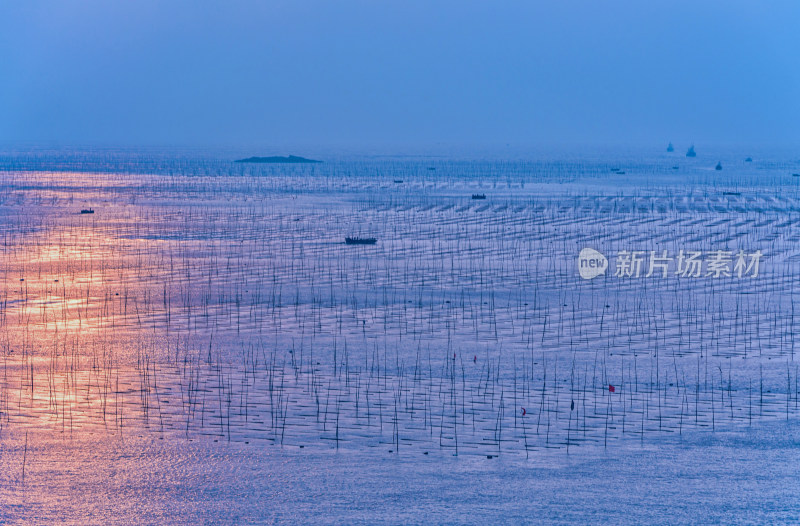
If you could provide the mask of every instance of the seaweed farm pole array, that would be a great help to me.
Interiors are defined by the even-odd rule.
[[[490,183],[474,166],[453,164],[430,171],[413,163],[347,167],[355,176],[340,178],[341,167],[251,168],[209,162],[163,176],[131,173],[122,178],[100,173],[75,173],[71,187],[53,186],[64,174],[13,172],[2,193],[5,211],[2,250],[2,358],[0,374],[0,429],[51,429],[68,435],[93,430],[112,434],[141,433],[338,450],[365,447],[396,454],[434,453],[505,455],[644,442],[692,430],[709,431],[798,416],[798,366],[794,357],[796,242],[797,189],[792,186],[773,198],[738,175],[698,192],[681,186],[632,187],[624,193],[541,189],[575,171],[592,180],[603,167],[551,165],[540,182],[526,165],[505,167],[506,179]],[[765,254],[760,276],[740,279],[614,276],[614,269],[595,280],[580,280],[575,258],[586,245],[606,252],[757,249]],[[659,166],[631,166],[628,171],[658,172]],[[371,240],[364,246],[349,246],[343,238]]]

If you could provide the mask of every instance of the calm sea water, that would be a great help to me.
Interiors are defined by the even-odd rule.
[[[795,350],[800,194],[800,162],[785,152],[702,151],[695,159],[659,152],[596,152],[463,160],[458,157],[336,157],[316,165],[247,165],[230,162],[243,155],[200,152],[7,150],[0,157],[0,302],[0,523],[313,522],[317,523],[656,522],[791,522],[800,508],[796,495],[798,374]],[[680,251],[764,253],[759,276],[722,276],[678,277],[673,259],[668,278],[614,276],[620,251],[664,252],[676,258]],[[595,280],[580,279],[576,257],[587,246],[607,255],[613,267]],[[345,245],[345,236],[376,237],[376,245]]]

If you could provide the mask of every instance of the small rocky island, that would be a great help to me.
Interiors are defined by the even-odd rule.
[[[236,160],[237,163],[320,163],[323,161],[314,160],[292,155],[287,156],[289,157],[278,156],[262,157],[251,157],[244,159]]]

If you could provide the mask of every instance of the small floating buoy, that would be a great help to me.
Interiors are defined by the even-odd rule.
[[[522,416],[525,416],[526,414],[526,410],[523,406],[522,411]]]

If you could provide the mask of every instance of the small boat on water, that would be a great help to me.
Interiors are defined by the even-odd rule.
[[[486,199],[486,195],[484,194],[472,194],[472,199],[476,200],[479,199]]]
[[[667,152],[674,152],[674,147],[672,143],[670,142],[667,147]]]
[[[345,237],[345,243],[349,245],[372,245],[376,244],[377,240],[376,238],[371,238],[349,237]]]
[[[79,212],[82,214],[93,214],[94,212],[94,210],[90,208],[88,209],[83,209]]]
[[[694,145],[691,145],[686,154],[686,157],[696,157],[696,153],[694,149]]]
[[[716,166],[715,165],[715,170],[720,171],[722,170],[722,167],[721,162],[718,162]]]
[[[752,162],[752,158],[751,157],[747,157],[745,160],[745,162]]]

